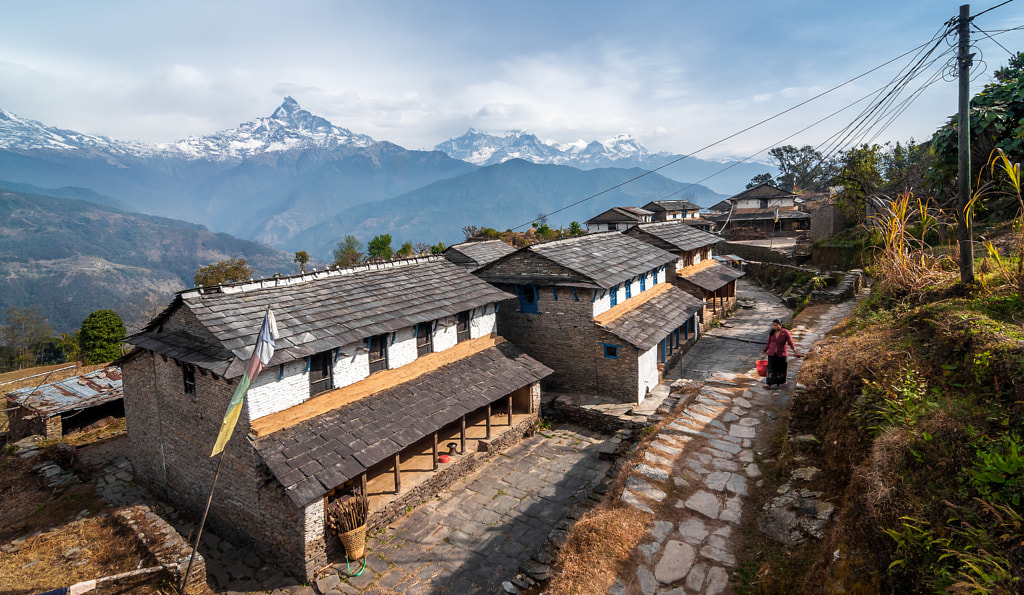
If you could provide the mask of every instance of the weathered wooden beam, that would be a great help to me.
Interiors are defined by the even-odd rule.
[[[438,435],[436,431],[433,434],[433,470],[437,471],[438,467]]]
[[[491,436],[491,406],[489,403],[486,407],[486,439],[490,440]]]
[[[513,406],[512,394],[507,396],[508,414],[508,426],[512,426]]]
[[[464,414],[461,418],[460,446],[460,454],[464,454],[466,451],[466,417]]]
[[[400,453],[396,453],[395,456],[394,466],[394,470],[395,494],[401,494],[401,485],[400,462]]]
[[[360,483],[362,495],[368,497],[367,476],[365,472],[360,475]]]

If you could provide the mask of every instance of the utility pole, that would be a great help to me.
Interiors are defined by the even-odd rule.
[[[958,56],[959,101],[958,124],[958,198],[957,203],[958,243],[960,254],[961,283],[965,285],[974,283],[973,235],[971,223],[967,216],[967,207],[971,197],[970,133],[969,106],[969,76],[973,54],[969,54],[970,46],[969,32],[970,16],[970,4],[960,5],[958,24],[959,47]]]

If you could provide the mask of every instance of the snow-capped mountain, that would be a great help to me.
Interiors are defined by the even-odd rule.
[[[131,156],[143,158],[158,157],[175,157],[189,160],[238,161],[264,153],[277,153],[298,149],[332,149],[340,147],[362,148],[373,145],[376,141],[371,137],[351,132],[305,110],[291,97],[286,97],[281,105],[268,117],[261,117],[233,128],[206,135],[186,138],[173,143],[148,144],[137,142],[123,141],[47,126],[39,122],[20,117],[0,108],[0,149],[19,151],[43,150],[104,152],[117,157]]]
[[[569,165],[586,169],[614,165],[637,166],[652,156],[647,149],[635,139],[628,135],[619,135],[607,140],[586,142],[582,140],[571,143],[559,143],[555,141],[539,139],[536,135],[520,131],[509,131],[503,136],[492,135],[471,128],[463,135],[436,145],[435,149],[445,152],[451,157],[479,165],[492,165],[516,158],[539,164]]]
[[[236,128],[197,137],[189,137],[172,144],[156,145],[166,152],[177,152],[189,159],[239,160],[259,154],[311,148],[330,149],[344,146],[361,148],[373,145],[376,141],[369,136],[354,133],[347,129],[335,126],[327,120],[302,109],[293,98],[287,96],[270,117],[263,117],[241,124]]]

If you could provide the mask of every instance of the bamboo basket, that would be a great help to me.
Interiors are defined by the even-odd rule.
[[[366,532],[367,528],[365,524],[350,531],[337,535],[344,547],[349,560],[357,560],[363,558],[365,554]]]

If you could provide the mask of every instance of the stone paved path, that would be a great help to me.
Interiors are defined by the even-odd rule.
[[[743,519],[745,501],[754,483],[760,481],[759,455],[778,428],[782,406],[787,404],[801,359],[790,359],[790,382],[781,389],[769,391],[755,369],[771,318],[784,318],[787,311],[772,295],[746,286],[739,295],[755,297],[759,306],[753,310],[742,310],[722,328],[713,329],[683,358],[672,376],[703,382],[697,395],[671,423],[657,433],[651,447],[644,454],[645,462],[634,467],[622,495],[623,501],[655,515],[652,528],[639,547],[644,563],[618,578],[609,592],[615,595],[669,593],[733,593],[731,582],[740,538],[738,528]],[[816,307],[812,315],[798,321],[792,332],[800,353],[804,353],[852,309],[853,302],[831,307]]]
[[[585,500],[590,490],[604,480],[612,463],[599,459],[599,448],[607,437],[578,428],[563,427],[538,433],[496,456],[473,475],[457,482],[433,501],[420,507],[385,530],[368,538],[367,568],[362,576],[347,578],[345,563],[335,566],[337,571],[318,581],[317,586],[321,593],[391,590],[400,593],[503,593],[501,584],[515,575],[519,567],[537,552],[573,505]]]
[[[585,499],[592,488],[604,480],[612,464],[599,458],[599,449],[608,437],[581,428],[557,427],[524,440],[486,462],[467,477],[456,482],[433,501],[420,507],[379,533],[368,536],[367,567],[360,577],[350,577],[344,562],[336,565],[312,586],[299,584],[250,552],[205,530],[199,552],[205,557],[211,586],[219,593],[250,592],[303,595],[368,592],[429,593],[501,593],[501,584],[515,575],[520,565],[536,553],[573,505]],[[133,482],[130,464],[123,450],[108,447],[93,463],[101,468],[92,483],[104,498],[118,507],[147,503],[187,538],[194,529],[194,519],[181,517],[173,507],[158,502],[144,489]]]

